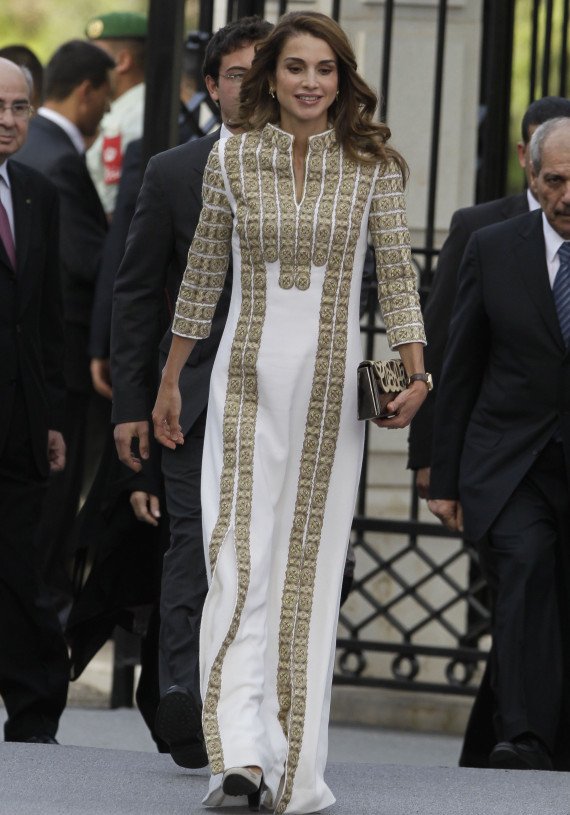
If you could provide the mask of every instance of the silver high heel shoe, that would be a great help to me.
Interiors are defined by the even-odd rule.
[[[263,777],[262,771],[257,772],[246,767],[236,767],[228,769],[224,772],[222,782],[222,788],[225,794],[232,796],[238,796],[247,795],[250,810],[257,811],[260,809],[260,805]]]

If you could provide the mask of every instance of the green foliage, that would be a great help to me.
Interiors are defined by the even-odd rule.
[[[515,7],[516,12],[511,93],[510,124],[510,140],[508,178],[507,183],[508,193],[520,191],[522,186],[522,176],[515,149],[517,142],[521,141],[520,123],[523,115],[530,102],[545,95],[558,95],[560,91],[560,81],[562,41],[562,30],[564,0],[554,0],[553,9],[551,56],[548,68],[548,87],[542,87],[542,72],[544,56],[544,43],[546,24],[546,2],[540,3],[537,35],[538,55],[536,73],[534,77],[535,87],[534,95],[531,95],[532,12],[534,4],[533,0],[517,0]]]
[[[0,7],[0,47],[10,44],[20,43],[29,46],[37,55],[42,62],[46,62],[59,45],[72,38],[83,38],[86,23],[92,17],[98,14],[116,10],[145,12],[147,8],[147,0],[82,0],[78,2],[71,0],[2,0]]]
[[[148,12],[149,0],[79,0],[11,0],[0,0],[0,47],[12,44],[25,44],[34,51],[42,63],[46,63],[54,51],[65,41],[75,38],[84,38],[86,23],[94,16],[113,11],[125,11]],[[199,8],[199,0],[186,0],[185,5],[186,30],[197,27]]]

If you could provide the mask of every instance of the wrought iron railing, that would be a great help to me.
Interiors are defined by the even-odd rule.
[[[478,566],[478,556],[474,547],[448,531],[437,521],[427,522],[420,519],[420,504],[412,477],[410,483],[408,518],[402,519],[375,518],[369,511],[370,475],[373,454],[367,427],[361,480],[352,532],[352,543],[356,558],[355,580],[350,598],[340,612],[334,682],[343,684],[471,695],[476,691],[479,664],[487,659],[487,651],[479,645],[490,629],[489,593]],[[377,338],[386,332],[378,316],[375,286],[371,284],[366,312],[361,323],[366,358],[373,358]],[[436,250],[413,249],[420,291],[428,291],[431,274],[431,262],[425,263],[426,254],[437,255]]]

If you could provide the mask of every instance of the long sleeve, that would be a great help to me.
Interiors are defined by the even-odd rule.
[[[173,255],[173,215],[157,157],[153,157],[148,165],[125,247],[125,253],[114,282],[111,327],[111,362],[113,385],[113,419],[115,423],[148,419],[156,386],[157,349],[164,326],[164,293],[168,267]]]
[[[204,175],[203,190],[203,206],[195,235],[188,254],[188,260],[177,301],[172,330],[174,334],[189,338],[202,339],[209,336],[215,309],[223,289],[230,256],[233,218],[224,184],[217,144],[210,154]]]
[[[410,342],[426,343],[417,287],[417,276],[411,261],[410,238],[407,223],[402,175],[395,162],[391,161],[378,175],[372,198],[369,220],[369,227],[376,255],[379,303],[386,328],[387,338],[391,348]]]
[[[436,401],[433,431],[432,468],[430,484],[430,498],[454,499],[459,496],[458,486],[461,457],[468,424],[479,393],[488,361],[491,332],[484,302],[478,241],[476,232],[468,244],[458,274],[458,291],[449,328],[449,337],[444,356],[441,379]]]
[[[104,244],[101,267],[96,286],[90,330],[89,352],[91,357],[108,358],[110,353],[110,342],[113,290],[117,273],[123,259],[129,230],[136,208],[137,200],[142,184],[142,142],[138,140],[129,145],[125,152],[112,222]]]
[[[59,201],[54,188],[50,200],[45,201],[45,219],[46,223],[45,242],[50,249],[46,257],[43,282],[40,330],[44,374],[48,399],[49,415],[48,423],[49,429],[62,430],[64,425],[65,403],[65,383],[63,365],[65,350],[61,285],[59,259]]]

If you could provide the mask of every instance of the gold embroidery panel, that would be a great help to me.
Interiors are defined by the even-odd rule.
[[[287,185],[279,173],[291,173],[288,138],[269,139],[254,133],[228,140],[223,161],[231,192],[236,202],[236,224],[242,256],[242,309],[234,338],[224,417],[224,446],[219,517],[212,540],[210,556],[213,566],[230,524],[236,486],[236,550],[238,561],[238,597],[230,628],[212,669],[204,706],[204,726],[213,773],[223,771],[223,756],[217,716],[223,659],[238,629],[249,583],[249,521],[251,509],[253,454],[257,408],[257,384],[255,367],[265,314],[266,262],[281,262],[279,284],[284,288],[309,285],[298,262],[302,261],[310,272],[311,261],[327,267],[321,303],[321,327],[299,477],[296,509],[292,527],[282,606],[277,684],[281,722],[290,742],[285,785],[278,811],[283,812],[291,795],[302,743],[306,698],[306,661],[316,566],[328,486],[336,444],[344,384],[348,306],[354,255],[375,169],[346,162],[334,145],[309,159],[310,170],[305,191],[306,216],[296,221],[297,208],[291,218],[294,187],[290,181],[290,197],[286,197]],[[409,240],[401,211],[401,190],[391,181],[377,184],[369,224],[382,259],[378,288],[393,344],[408,341],[416,312],[415,275],[409,275]],[[316,185],[317,175],[335,178],[333,185]],[[350,228],[333,228],[335,219],[350,223]],[[280,180],[276,184],[274,167]]]
[[[391,348],[410,342],[426,342],[417,289],[416,273],[411,262],[411,251],[401,173],[393,160],[378,175],[372,197],[369,226],[376,254],[379,302],[386,329],[387,338]]]
[[[278,684],[279,718],[289,744],[284,786],[275,812],[284,813],[291,797],[303,739],[307,697],[307,671],[309,638],[315,579],[326,501],[338,437],[345,375],[349,300],[354,256],[374,169],[345,162],[347,166],[341,176],[340,201],[351,200],[351,207],[344,212],[346,227],[338,232],[344,241],[344,246],[337,246],[338,259],[336,264],[327,268],[321,303],[319,340],[300,467],[299,480],[282,601],[282,613],[279,642]]]
[[[228,199],[226,194],[217,150],[212,150],[204,173],[203,194],[203,206],[195,235],[188,253],[188,260],[176,305],[172,329],[173,333],[190,338],[201,339],[209,336],[213,315],[224,285],[230,254],[233,219]]]
[[[224,772],[224,759],[217,712],[221,690],[222,668],[227,651],[237,635],[248,591],[250,571],[250,525],[253,482],[253,462],[258,398],[256,368],[265,312],[266,292],[264,275],[257,273],[254,261],[255,253],[246,239],[242,245],[242,303],[231,351],[223,424],[223,466],[220,485],[220,504],[218,518],[212,536],[209,553],[211,568],[214,569],[221,546],[229,530],[235,501],[235,545],[237,564],[237,599],[229,629],[211,668],[203,710],[203,724],[211,770],[214,774]],[[240,145],[231,139],[226,148],[226,166],[240,167],[235,154]],[[246,221],[245,236],[249,234]]]

